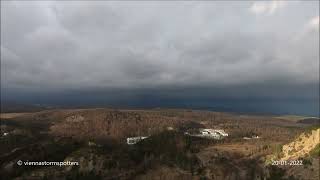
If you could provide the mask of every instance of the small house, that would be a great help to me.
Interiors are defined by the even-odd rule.
[[[132,145],[137,143],[143,140],[144,139],[149,138],[147,137],[142,136],[139,136],[135,137],[131,137],[127,138],[127,143],[128,145]]]

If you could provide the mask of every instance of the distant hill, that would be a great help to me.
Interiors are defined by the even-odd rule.
[[[10,113],[27,112],[35,112],[43,110],[48,109],[48,108],[38,105],[25,104],[8,101],[1,101],[1,113]]]
[[[320,124],[320,118],[304,118],[306,119],[302,119],[297,121],[298,123],[309,124],[316,124],[314,125],[319,124]]]

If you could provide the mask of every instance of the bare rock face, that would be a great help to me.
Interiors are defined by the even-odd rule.
[[[319,144],[320,138],[320,128],[311,131],[311,133],[304,133],[299,136],[296,140],[290,143],[283,146],[283,156],[282,160],[295,159],[297,159],[301,157],[304,157]]]
[[[85,118],[81,115],[73,115],[66,118],[67,123],[68,122],[80,122],[85,120]]]

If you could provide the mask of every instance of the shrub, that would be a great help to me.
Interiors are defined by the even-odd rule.
[[[310,156],[315,157],[319,157],[320,155],[320,143],[318,143],[316,147],[312,150],[309,152]]]

